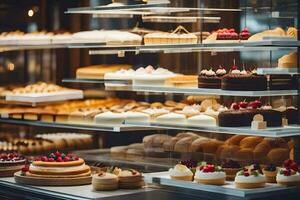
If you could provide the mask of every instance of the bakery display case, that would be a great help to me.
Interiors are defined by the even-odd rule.
[[[5,24],[0,29],[0,85],[0,177],[0,196],[7,199],[24,198],[49,199],[146,199],[150,198],[169,199],[183,198],[194,199],[276,199],[281,198],[296,199],[300,192],[299,152],[300,148],[299,103],[299,2],[291,0],[192,1],[177,0],[171,1],[152,0],[96,1],[77,0],[73,2],[62,2],[35,1],[22,4],[17,8],[26,11],[29,18],[22,21],[18,15],[13,18],[16,26]],[[0,4],[12,11],[14,3],[5,2]],[[5,16],[12,15],[8,11]]]

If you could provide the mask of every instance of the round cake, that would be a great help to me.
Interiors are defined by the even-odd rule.
[[[262,91],[267,90],[267,80],[266,76],[257,75],[255,71],[249,72],[244,70],[242,71],[236,69],[236,68],[232,68],[234,69],[228,74],[223,76],[221,83],[221,89],[226,90],[248,91]]]
[[[265,187],[266,181],[266,180],[265,176],[261,174],[259,170],[254,167],[254,165],[253,165],[248,168],[246,168],[237,173],[235,179],[235,184],[237,188],[245,189],[249,189],[256,188]]]
[[[199,167],[196,171],[194,178],[197,183],[199,183],[211,185],[224,185],[225,183],[226,175],[222,168],[223,167],[207,164],[209,165],[206,165]]]
[[[86,177],[91,175],[91,172],[90,167],[85,164],[84,160],[75,156],[74,155],[61,153],[57,151],[58,152],[52,153],[48,156],[43,156],[37,159],[31,163],[29,167],[27,172],[23,173],[23,175],[27,176],[45,178],[75,178]]]
[[[25,157],[17,153],[13,153],[1,153],[0,156],[0,177],[6,177],[13,176],[15,172],[20,171],[24,165],[25,165],[26,161]]]
[[[297,164],[292,160],[285,160],[283,166],[283,168],[279,169],[278,174],[277,172],[276,180],[278,184],[286,186],[300,186],[300,177],[299,168]]]

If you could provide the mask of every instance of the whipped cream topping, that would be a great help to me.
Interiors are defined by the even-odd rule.
[[[258,174],[258,176],[251,175],[249,176],[237,175],[235,178],[235,182],[240,183],[259,183],[266,182],[266,179],[264,175]]]
[[[268,110],[272,109],[272,106],[270,105],[265,105],[261,107],[261,109]]]
[[[217,75],[220,76],[224,75],[228,72],[223,68],[222,69],[218,69],[216,72]]]
[[[205,74],[209,71],[205,69],[203,70],[201,70],[200,74],[203,75],[207,75]]]
[[[242,75],[247,75],[248,74],[246,70],[243,70],[239,73]]]
[[[199,111],[201,107],[200,105],[196,104],[195,104],[191,106],[186,106],[182,109],[182,113],[187,114],[200,114],[200,111]]]
[[[166,119],[174,119],[172,120],[177,119],[186,119],[185,115],[181,114],[173,113],[167,113],[169,114],[164,114],[160,116],[157,117],[157,120]]]
[[[283,175],[285,174],[281,174],[278,172],[276,177],[276,181],[281,182],[296,182],[300,181],[300,173],[298,172],[295,173],[295,174],[288,176]]]
[[[241,71],[237,69],[236,70],[232,70],[231,73],[234,74],[241,74]]]
[[[211,68],[210,70],[206,72],[206,76],[215,76],[216,74]]]
[[[221,171],[222,172],[205,172],[198,170],[197,170],[194,177],[196,179],[202,179],[206,180],[217,179],[222,179],[226,177],[226,173]]]
[[[169,169],[170,176],[176,177],[185,176],[193,176],[193,174],[191,170],[184,165],[178,164],[173,168]]]
[[[145,113],[152,115],[153,114],[168,113],[169,113],[169,110],[162,108],[156,109],[158,108],[149,108],[145,110],[142,111]]]

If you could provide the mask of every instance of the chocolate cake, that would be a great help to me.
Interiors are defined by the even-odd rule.
[[[248,72],[244,70],[240,71],[236,69],[234,69],[228,74],[223,77],[221,83],[221,89],[226,90],[255,91],[262,91],[267,90],[267,80],[266,76],[258,75],[256,73],[252,72]]]
[[[198,88],[207,88],[220,89],[221,87],[221,81],[222,77],[226,74],[226,70],[224,68],[220,67],[215,73],[212,69],[210,70],[202,70],[198,78]]]
[[[269,82],[269,89],[272,90],[286,90],[297,89],[297,83],[296,76],[286,75],[270,75]]]
[[[244,108],[239,107],[239,104],[244,103],[245,105],[245,102],[237,103],[232,104],[231,109],[226,111],[221,112],[218,116],[219,126],[226,127],[236,127],[247,126],[251,126],[251,122],[253,121],[253,117],[257,114],[259,114],[263,115],[264,119],[267,123],[268,128],[269,127],[282,126],[282,113],[278,111],[270,109],[269,106],[261,107],[260,108],[261,103],[258,101],[253,101],[255,102],[251,102]]]
[[[297,124],[299,119],[299,116],[298,109],[292,107],[288,107],[283,113],[283,116],[287,118],[288,119],[288,123],[291,124]]]

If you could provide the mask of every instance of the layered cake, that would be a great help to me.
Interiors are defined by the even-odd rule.
[[[199,183],[211,185],[224,185],[225,183],[226,174],[225,173],[222,168],[222,167],[209,164],[205,165],[203,165],[198,168],[197,169],[194,178],[197,183]]]
[[[27,171],[22,174],[23,176],[41,178],[53,178],[59,180],[59,179],[74,178],[91,177],[91,172],[90,167],[85,164],[84,160],[73,155],[61,153],[57,151],[57,152],[49,154],[48,156],[43,156],[37,159],[31,163]]]
[[[20,171],[23,167],[25,165],[26,161],[25,157],[17,153],[6,153],[4,152],[0,154],[0,177],[6,177],[13,176],[15,172]]]
[[[105,74],[105,73],[109,73],[124,69],[125,70],[127,70],[131,68],[131,66],[129,65],[121,65],[123,64],[117,65],[106,65],[102,64],[104,65],[96,65],[79,68],[76,71],[76,78],[79,79],[103,79]]]
[[[256,169],[253,165],[248,168],[245,168],[236,174],[235,181],[235,186],[238,188],[245,189],[249,189],[256,188],[265,187],[266,181],[266,180],[265,176],[260,173],[259,169]]]
[[[166,81],[166,85],[169,86],[181,88],[196,88],[198,84],[198,77],[193,75],[177,75],[179,76],[172,77],[167,79]]]
[[[144,41],[145,45],[165,44],[195,44],[198,42],[198,38],[197,35],[194,34],[189,32],[182,26],[178,26],[172,33],[161,32],[157,32],[146,34],[144,37]]]
[[[278,182],[276,180],[276,176],[278,171],[277,167],[271,164],[269,165],[267,165],[264,169],[263,167],[262,171],[266,178],[266,182],[269,183],[274,183]]]
[[[261,75],[257,75],[256,70],[251,71],[251,72],[244,70],[242,71],[238,70],[236,66],[233,66],[231,71],[221,79],[221,89],[226,90],[250,91],[262,91],[267,90],[267,80],[266,76]]]
[[[92,186],[95,191],[101,191],[114,190],[118,189],[119,185],[118,184],[119,180],[117,175],[111,173],[103,172],[99,172],[101,173],[94,174],[92,177]]]
[[[276,179],[277,183],[281,185],[288,186],[300,186],[300,177],[299,168],[297,164],[294,161],[290,160],[285,160],[284,163],[283,168],[280,168],[277,174]]]
[[[215,118],[205,114],[202,114],[198,115],[192,116],[187,119],[187,124],[197,126],[216,126],[217,123]]]
[[[186,121],[186,116],[182,114],[172,113],[168,113],[166,114],[165,114],[158,116],[155,120],[156,123],[169,124],[179,124],[177,125],[184,124]]]
[[[119,183],[119,188],[124,189],[137,189],[142,187],[145,185],[142,174],[136,170],[132,169],[127,169],[129,170],[121,170],[119,174],[118,173]]]
[[[254,117],[258,114],[262,115],[267,124],[268,127],[281,126],[282,126],[282,113],[278,111],[274,110],[273,110],[271,106],[261,106],[261,102],[257,100],[249,103],[245,102],[234,103],[231,105],[231,109],[221,112],[218,116],[219,126],[227,127],[231,127],[250,126],[252,122]]]
[[[112,112],[108,111],[110,112],[106,112],[96,115],[94,118],[94,122],[97,124],[112,125],[121,124],[125,121],[126,117],[126,114],[124,113],[116,113]]]
[[[219,67],[219,68],[215,73],[212,69],[208,70],[205,69],[201,71],[199,76],[198,79],[198,87],[201,88],[213,88],[220,89],[221,87],[221,80],[223,76],[227,73],[225,69],[221,67]]]
[[[272,90],[287,90],[296,89],[297,87],[297,80],[296,76],[288,75],[270,75],[269,78],[269,89]]]
[[[192,181],[193,179],[193,172],[186,166],[181,164],[177,164],[176,166],[175,164],[175,167],[170,169],[169,171],[171,179],[187,181]]]

